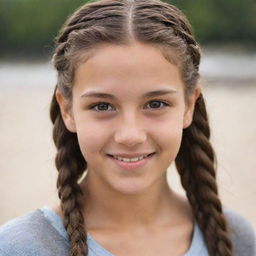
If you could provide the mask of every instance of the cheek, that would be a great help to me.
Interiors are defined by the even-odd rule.
[[[107,130],[105,127],[101,126],[97,123],[90,121],[86,121],[88,122],[79,122],[76,127],[77,127],[77,133],[79,145],[83,155],[86,160],[87,158],[92,156],[99,152],[103,147],[107,140],[108,136]]]
[[[177,154],[180,146],[183,132],[183,120],[182,116],[178,116],[177,118],[171,118],[163,122],[156,123],[152,128],[151,133],[154,137],[153,139],[158,142],[160,148],[162,149],[159,150],[163,150],[165,154],[169,154],[173,156]]]

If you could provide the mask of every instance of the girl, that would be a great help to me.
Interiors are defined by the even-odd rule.
[[[223,210],[218,194],[214,164],[215,160],[214,152],[209,141],[210,131],[202,92],[198,82],[199,77],[200,49],[192,33],[189,23],[181,12],[172,5],[156,0],[102,0],[86,4],[74,13],[63,26],[56,41],[56,46],[53,62],[58,73],[57,84],[52,100],[50,114],[54,126],[53,137],[57,148],[56,165],[59,173],[57,183],[60,204],[53,209],[45,207],[11,221],[3,226],[0,233],[0,255],[81,255],[151,256],[155,255],[168,256],[184,255],[189,256],[225,256],[236,255],[251,256],[255,255],[255,238],[253,229],[248,222],[238,215],[227,209]],[[188,198],[181,197],[168,185],[166,171],[174,161]]]

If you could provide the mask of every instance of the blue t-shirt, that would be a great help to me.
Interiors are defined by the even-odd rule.
[[[55,256],[68,256],[70,246],[67,233],[65,229],[61,218],[48,206],[45,206],[34,211],[18,217],[9,221],[0,227],[0,256]],[[256,251],[255,246],[256,242],[255,237],[255,232],[249,222],[239,215],[228,209],[224,209],[229,225],[232,230],[231,237],[234,249],[233,256],[256,256]],[[195,224],[193,232],[192,241],[189,249],[183,256],[209,256],[203,238],[201,231],[197,224]],[[89,256],[115,256],[105,249],[88,233],[87,241],[89,252]]]

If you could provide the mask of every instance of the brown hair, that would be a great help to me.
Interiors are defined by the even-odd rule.
[[[153,45],[160,48],[165,58],[179,67],[184,81],[186,94],[192,93],[197,85],[199,76],[200,53],[198,44],[195,40],[189,23],[183,13],[175,7],[159,0],[102,0],[88,3],[77,10],[62,27],[56,40],[56,47],[53,59],[54,65],[58,73],[57,87],[65,97],[72,100],[72,83],[77,66],[89,56],[90,51],[104,43],[117,44],[128,44],[135,40]],[[219,256],[231,256],[232,246],[228,233],[227,225],[218,194],[215,169],[215,157],[213,149],[209,140],[210,136],[210,130],[203,96],[201,94],[196,102],[193,120],[192,124],[184,131],[181,146],[175,162],[195,218],[202,232],[210,255]],[[64,218],[64,224],[71,242],[70,255],[88,255],[87,239],[82,211],[83,206],[79,200],[82,193],[78,180],[86,170],[87,164],[80,151],[76,134],[67,130],[62,119],[59,106],[53,94],[50,113],[54,125],[53,134],[54,141],[58,151],[56,157],[56,166],[59,173],[57,183],[58,193]]]

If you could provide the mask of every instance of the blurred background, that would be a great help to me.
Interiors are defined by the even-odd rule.
[[[56,74],[50,62],[54,44],[54,39],[60,26],[73,11],[86,2],[81,0],[43,0],[0,0],[0,144],[0,199],[1,203],[0,220],[0,225],[8,220],[39,208],[45,205],[54,206],[58,201],[55,187],[57,174],[54,164],[55,150],[51,136],[52,126],[49,119],[49,106],[56,80]],[[217,175],[220,196],[224,206],[230,208],[246,218],[256,227],[256,204],[255,200],[256,188],[256,163],[255,159],[256,145],[256,120],[255,116],[256,104],[256,0],[195,0],[176,0],[171,2],[183,10],[191,22],[197,39],[202,47],[202,61],[200,69],[202,76],[202,84],[212,129],[212,142],[217,155],[218,165]],[[169,182],[179,193],[184,194],[175,169],[171,166],[168,171]]]

